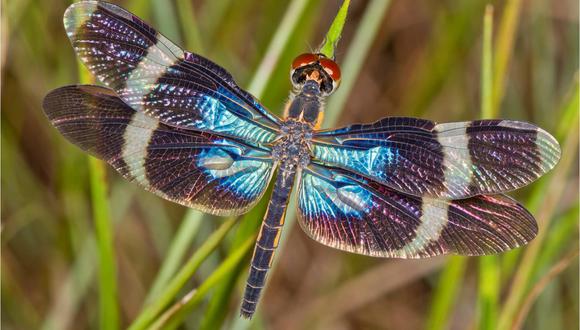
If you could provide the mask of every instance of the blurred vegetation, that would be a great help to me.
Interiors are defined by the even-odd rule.
[[[448,257],[423,260],[382,260],[334,251],[308,239],[290,220],[260,310],[251,322],[238,319],[238,309],[253,241],[267,198],[239,221],[211,217],[168,203],[124,181],[107,167],[107,171],[63,139],[42,115],[41,100],[51,88],[88,81],[78,66],[62,25],[62,15],[70,1],[2,0],[2,259],[2,328],[11,329],[143,328],[149,325],[172,328],[295,329],[513,329],[578,329],[578,3],[572,0],[442,1],[353,1],[336,56],[343,69],[343,85],[329,101],[325,125],[331,126],[373,121],[386,115],[413,115],[440,121],[468,120],[483,117],[498,117],[530,121],[552,132],[561,143],[564,156],[555,170],[534,184],[513,194],[537,217],[541,233],[529,246],[498,256],[479,258]],[[338,10],[340,1],[127,0],[119,2],[182,46],[210,58],[224,66],[271,110],[280,113],[290,88],[287,71],[293,57],[318,46]]]

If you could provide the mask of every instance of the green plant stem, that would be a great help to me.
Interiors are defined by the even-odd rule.
[[[453,256],[448,258],[447,264],[441,273],[431,304],[431,308],[427,320],[426,329],[431,330],[436,330],[448,328],[447,324],[462,283],[467,263],[467,258],[460,256]]]
[[[156,321],[149,329],[173,328],[182,323],[184,318],[199,304],[208,291],[213,288],[229,275],[229,274],[244,258],[251,250],[254,244],[255,236],[251,236],[245,240],[239,248],[228,256],[220,265],[198,288],[193,290],[186,294],[182,300],[176,303],[170,308],[160,317]]]
[[[352,90],[360,72],[363,64],[366,59],[371,46],[378,32],[378,30],[390,4],[390,0],[373,0],[368,4],[363,17],[347,53],[344,61],[341,65],[342,77],[341,85],[337,91],[330,97],[326,108],[328,111],[325,115],[322,127],[334,126],[337,122],[346,101]]]
[[[202,246],[191,256],[187,262],[175,276],[160,293],[157,299],[145,308],[134,321],[129,328],[133,330],[144,329],[161,313],[166,306],[168,306],[206,258],[214,251],[235,223],[235,219],[230,219],[225,222],[205,240]]]
[[[575,205],[565,212],[565,214],[555,219],[549,229],[548,237],[535,265],[535,268],[532,275],[535,279],[540,272],[548,268],[553,261],[560,257],[563,248],[570,246],[573,239],[578,237],[578,215],[580,211],[580,205],[577,201]]]
[[[478,290],[478,329],[484,329],[491,330],[495,329],[498,311],[497,310],[501,282],[499,257],[494,255],[482,256],[478,258],[479,263]],[[481,73],[481,118],[496,118],[499,114],[499,108],[493,106],[492,100],[493,76],[493,70],[492,66],[493,60],[492,44],[493,24],[493,5],[487,5],[483,20],[482,56]]]
[[[478,329],[496,329],[496,325],[498,312],[498,306],[501,280],[500,263],[499,257],[494,255],[482,256],[478,259],[479,263],[478,294]]]
[[[505,92],[505,86],[507,78],[506,72],[512,56],[515,37],[521,9],[522,0],[509,0],[505,6],[498,30],[498,34],[495,46],[494,71],[493,75],[492,108],[499,108]]]
[[[481,118],[495,118],[499,112],[497,107],[493,107],[492,97],[493,83],[493,51],[492,46],[493,24],[493,15],[494,11],[492,5],[487,5],[483,21],[482,55],[481,72]]]
[[[101,329],[118,329],[119,325],[116,272],[112,223],[109,214],[109,208],[107,198],[106,170],[104,164],[99,160],[89,156],[88,160],[93,211],[94,220],[97,240],[99,263],[99,315]]]
[[[330,97],[329,102],[326,108],[329,109],[329,113],[325,115],[323,126],[334,126],[344,108],[344,104],[354,85],[364,61],[367,57],[371,45],[378,32],[378,29],[387,10],[390,1],[375,0],[367,6],[359,28],[356,33],[345,57],[344,63],[341,67],[343,77],[340,88]],[[282,254],[282,252],[286,247],[288,233],[293,227],[296,215],[296,198],[291,198],[285,217],[285,222],[286,234],[282,235],[278,249],[278,254]],[[273,269],[277,264],[279,259],[275,259]],[[334,43],[334,47],[338,46]],[[345,17],[340,19],[347,19]]]
[[[318,51],[323,54],[327,57],[333,59],[335,58],[335,51],[339,40],[340,40],[350,4],[350,0],[344,0],[342,5],[334,19],[332,24],[327,33],[323,43]]]
[[[195,15],[193,6],[192,1],[188,0],[176,0],[176,10],[179,16],[179,21],[184,39],[186,48],[193,50],[198,53],[203,53],[203,44],[202,40]]]

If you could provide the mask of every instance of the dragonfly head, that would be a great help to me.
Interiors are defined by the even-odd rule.
[[[296,57],[292,63],[291,76],[291,81],[295,88],[300,89],[309,80],[314,81],[318,84],[320,92],[322,92],[324,96],[328,96],[337,89],[340,83],[341,77],[340,69],[337,63],[322,54],[305,53]]]

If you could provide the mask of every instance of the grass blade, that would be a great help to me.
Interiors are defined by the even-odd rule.
[[[561,256],[564,247],[570,246],[573,240],[578,237],[578,215],[580,211],[580,207],[579,203],[577,203],[572,207],[563,215],[554,220],[552,225],[546,238],[546,243],[542,250],[541,255],[539,255],[533,273],[533,277],[536,278],[540,272],[546,269],[556,260]]]
[[[405,93],[402,106],[406,115],[415,116],[423,115],[434,100],[449,82],[456,72],[463,67],[466,58],[463,54],[471,48],[479,32],[480,25],[478,20],[485,7],[485,1],[460,1],[455,4],[452,9],[441,10],[435,23],[433,37],[429,42],[419,68],[412,74],[409,92]]]
[[[183,220],[174,237],[168,252],[154,281],[145,300],[145,305],[151,304],[154,300],[158,298],[159,294],[179,268],[181,262],[187,250],[191,245],[193,239],[198,231],[203,219],[204,215],[199,212],[187,212],[186,216]]]
[[[526,317],[534,302],[546,288],[546,286],[573,263],[578,260],[578,246],[576,246],[561,260],[554,265],[532,288],[525,298],[519,312],[514,321],[512,329],[522,329]]]
[[[199,53],[203,53],[203,44],[202,40],[195,15],[193,6],[191,0],[176,0],[177,13],[179,14],[179,21],[184,39],[186,48],[195,52]]]
[[[226,313],[224,309],[235,285],[240,275],[245,274],[244,270],[247,268],[243,265],[238,268],[233,269],[228,276],[221,284],[217,286],[216,290],[202,321],[202,328],[211,329],[220,326]],[[239,250],[246,240],[250,237],[254,237],[265,212],[268,202],[268,198],[263,198],[255,208],[245,215],[239,220],[240,224],[237,231],[231,246],[228,254],[232,254]],[[266,193],[267,197],[270,191],[269,189]],[[221,314],[222,318],[218,318]]]
[[[73,306],[78,306],[89,289],[94,277],[94,265],[93,260],[96,259],[96,243],[94,237],[90,236],[85,241],[81,252],[75,262],[70,272],[66,278],[61,288],[59,297],[55,302],[50,311],[45,319],[41,328],[43,330],[54,330],[70,328],[72,320]]]
[[[233,253],[229,255],[211,275],[196,289],[185,295],[183,299],[175,304],[164,313],[151,327],[150,329],[173,328],[180,324],[183,320],[191,311],[200,302],[207,292],[221,282],[244,258],[251,250],[254,244],[255,236],[251,236]]]
[[[101,329],[118,329],[119,325],[117,285],[116,274],[116,265],[114,252],[113,231],[112,223],[110,217],[109,208],[107,197],[106,169],[104,163],[99,160],[89,156],[88,159],[92,202],[97,241],[99,261],[99,315]]]
[[[94,280],[96,271],[96,265],[94,261],[97,259],[97,245],[95,237],[91,231],[81,238],[82,242],[73,265],[68,273],[64,278],[62,285],[58,289],[59,295],[51,304],[51,308],[44,320],[41,329],[48,330],[69,329],[75,320],[75,316],[81,307],[86,295],[90,293],[91,286]],[[128,209],[132,199],[131,189],[128,190],[121,188],[112,187],[109,199],[111,202],[111,217],[115,226],[115,230],[117,229],[121,219],[125,218]]]
[[[225,222],[205,240],[202,246],[191,256],[187,262],[176,275],[159,294],[158,298],[149,305],[145,307],[129,328],[133,330],[144,329],[162,312],[164,308],[170,304],[173,299],[177,296],[179,292],[193,275],[202,263],[219,245],[225,236],[235,223],[235,219],[230,219]]]
[[[497,107],[493,107],[493,99],[492,95],[493,85],[493,66],[492,68],[493,60],[492,44],[493,26],[493,15],[494,11],[492,5],[487,5],[483,21],[482,57],[481,70],[481,118],[495,118],[499,112]]]
[[[270,76],[273,69],[277,64],[281,54],[296,26],[309,0],[293,0],[288,7],[280,25],[273,38],[248,88],[249,92],[258,97],[262,94],[267,85]]]
[[[443,271],[438,283],[427,322],[427,329],[441,329],[446,327],[458,293],[462,285],[467,261],[466,257],[452,256]],[[499,268],[497,256],[484,256],[479,258],[480,263],[479,286],[479,326],[484,329],[492,329],[495,317],[494,304],[498,299],[499,291]],[[481,118],[493,118],[498,116],[498,108],[493,107],[492,99],[493,77],[492,73],[493,55],[492,50],[493,6],[487,5],[484,17],[484,32],[482,44],[481,87]],[[443,56],[434,58],[434,62],[449,63]],[[460,46],[460,39],[453,40],[446,41]],[[417,113],[419,107],[415,105],[411,107],[413,113]],[[458,20],[457,24],[466,24]],[[428,87],[435,89],[435,85]]]
[[[494,62],[494,76],[493,80],[494,82],[492,95],[493,99],[492,108],[499,108],[505,92],[505,86],[507,78],[506,73],[513,51],[513,46],[515,38],[517,26],[519,21],[519,16],[521,9],[522,0],[509,0],[505,6],[504,10],[498,31],[498,35],[495,47],[496,49],[496,54]]]
[[[478,309],[478,329],[496,329],[496,325],[498,312],[500,287],[501,280],[500,271],[500,261],[498,256],[494,255],[484,256],[479,257],[478,299],[477,303]]]
[[[478,329],[483,329],[490,330],[495,329],[497,320],[498,310],[497,311],[501,282],[499,257],[494,255],[479,257],[478,298],[477,304],[478,308]],[[487,5],[483,20],[482,58],[481,71],[481,118],[496,118],[499,114],[499,107],[493,107],[492,88],[493,90],[493,70],[492,66],[493,60],[492,44],[493,26],[493,5]]]
[[[426,329],[431,330],[446,329],[451,312],[462,284],[465,271],[467,264],[467,257],[453,256],[448,258],[447,264],[441,273],[431,304],[431,308],[427,320]]]

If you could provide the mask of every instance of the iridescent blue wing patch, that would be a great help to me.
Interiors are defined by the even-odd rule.
[[[537,235],[537,225],[533,217],[518,203],[505,195],[487,196],[480,196],[459,200],[446,200],[421,197],[404,194],[371,180],[341,169],[332,169],[316,165],[311,165],[303,170],[298,196],[299,222],[304,231],[314,240],[331,247],[355,253],[379,257],[420,258],[446,254],[475,255],[494,254],[521,246],[532,240]]]
[[[273,164],[267,151],[254,148],[240,141],[212,134],[169,126],[142,112],[134,111],[109,89],[95,86],[67,86],[52,91],[44,99],[43,108],[50,121],[68,140],[95,156],[106,161],[127,179],[166,199],[216,215],[234,215],[246,212],[257,202],[264,192],[273,172]]]
[[[134,109],[145,113],[168,125],[199,130],[222,135],[236,137],[257,144],[266,144],[274,140],[279,124],[279,119],[263,108],[253,96],[238,87],[229,73],[218,65],[198,55],[184,51],[137,17],[115,5],[98,1],[81,1],[70,6],[64,16],[64,24],[69,38],[79,58],[99,80],[117,92],[120,98]]]
[[[331,166],[344,168],[381,183],[396,190],[412,195],[454,199],[505,192],[520,188],[532,182],[553,168],[559,160],[560,150],[558,143],[549,133],[533,125],[523,122],[504,120],[486,120],[437,124],[428,120],[390,117],[370,124],[348,126],[343,128],[316,132],[313,138],[313,153],[315,161]]]

